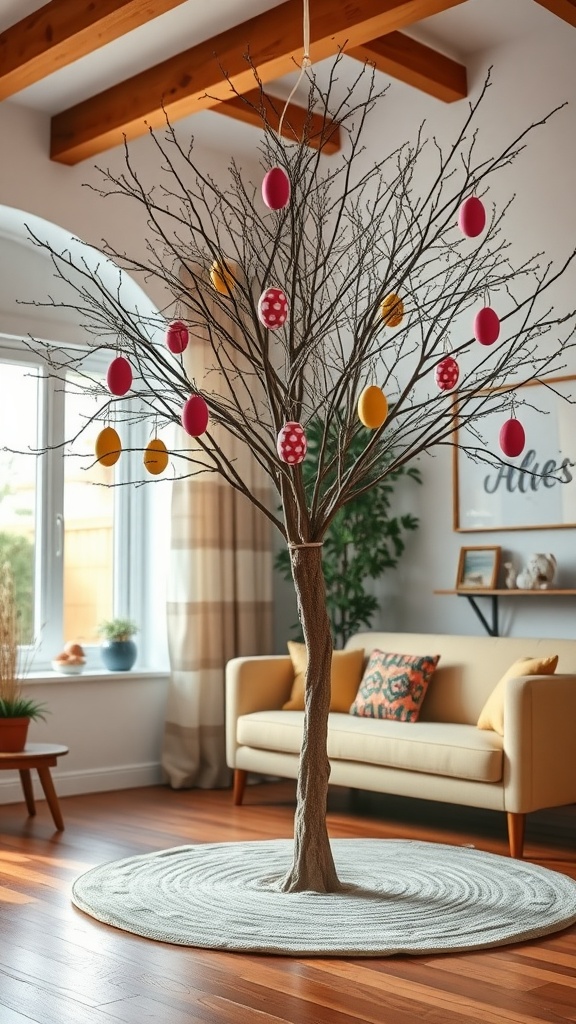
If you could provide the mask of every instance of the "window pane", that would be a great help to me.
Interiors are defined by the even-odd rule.
[[[104,424],[100,421],[92,423],[67,449],[64,466],[64,640],[96,644],[98,622],[113,615],[114,503],[114,489],[109,486],[114,480],[114,468],[95,463],[94,451],[96,438]],[[69,372],[67,379],[65,406],[65,438],[73,438],[102,404],[102,400],[81,392],[80,387],[86,387],[86,381]]]
[[[14,579],[16,601],[20,616],[21,643],[32,643],[35,635],[34,604],[34,573],[36,518],[36,479],[37,459],[31,452],[38,449],[38,390],[37,367],[1,362],[2,398],[0,405],[0,514],[0,562],[8,561],[11,566]]]

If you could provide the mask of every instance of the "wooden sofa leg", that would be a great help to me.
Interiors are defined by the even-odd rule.
[[[525,822],[526,815],[522,813],[507,812],[508,833],[510,852],[510,857],[518,859],[522,859],[523,855],[524,842]]]
[[[234,805],[241,805],[243,800],[247,777],[247,770],[235,769],[234,771],[233,794],[233,799]]]

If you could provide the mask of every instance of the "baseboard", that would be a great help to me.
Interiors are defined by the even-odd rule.
[[[52,776],[57,794],[61,797],[89,793],[135,788],[160,784],[162,780],[162,769],[160,763],[146,763],[98,769],[75,771],[52,769]],[[19,778],[15,772],[5,772],[5,778],[0,777],[0,804],[23,802],[24,798]],[[44,797],[36,772],[32,770],[33,785],[35,797],[40,800]]]

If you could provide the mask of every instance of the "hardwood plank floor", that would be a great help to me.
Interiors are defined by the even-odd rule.
[[[483,952],[437,956],[358,959],[300,959],[206,951],[154,943],[99,924],[72,907],[69,889],[76,876],[97,863],[135,854],[195,842],[291,837],[294,811],[294,784],[283,782],[249,786],[243,807],[233,807],[230,791],[174,791],[161,787],[60,799],[67,831],[55,832],[46,803],[39,803],[37,817],[27,819],[25,804],[0,806],[0,1024],[249,1024],[422,1024],[537,1024],[576,1021],[576,926],[546,939]],[[329,827],[332,837],[401,837],[474,846],[507,855],[505,815],[372,794],[354,794],[334,788],[329,795]],[[576,878],[576,806],[528,817],[526,858]]]

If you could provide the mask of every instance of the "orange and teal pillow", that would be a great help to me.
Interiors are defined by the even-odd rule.
[[[417,721],[429,684],[439,659],[440,655],[428,656],[412,655],[384,652],[376,649],[371,654],[355,699],[350,708],[351,714],[360,716],[409,722]]]

